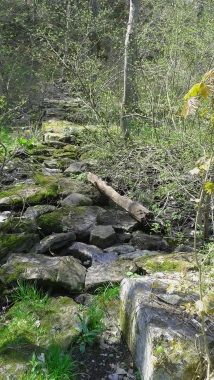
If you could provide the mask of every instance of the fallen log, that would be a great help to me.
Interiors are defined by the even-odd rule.
[[[106,184],[103,180],[94,174],[92,173],[88,173],[87,178],[88,180],[102,192],[114,202],[121,207],[131,214],[137,221],[141,222],[146,223],[153,220],[154,216],[152,212],[142,205],[141,203],[132,201],[127,197],[126,196],[122,196],[118,193],[110,186]]]

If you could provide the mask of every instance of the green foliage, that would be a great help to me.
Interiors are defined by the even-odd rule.
[[[100,334],[101,330],[102,329],[96,328],[91,327],[95,324],[98,324],[92,318],[93,316],[82,313],[84,314],[82,315],[79,314],[77,315],[80,321],[78,328],[76,328],[79,334],[77,339],[76,341],[79,347],[80,352],[85,352],[87,346],[93,346],[94,344],[98,339],[98,335]]]
[[[200,101],[204,99],[206,100],[213,95],[214,91],[214,69],[206,73],[203,77],[201,82],[194,85],[191,89],[184,97],[185,103],[182,112],[182,117],[186,117],[190,114],[195,114],[196,110],[198,109],[199,103]],[[208,105],[206,108],[208,109]]]
[[[44,353],[42,353],[36,357],[36,354],[34,353],[30,362],[30,368],[26,375],[22,376],[22,380],[67,380],[76,379],[76,371],[77,367],[76,362],[72,360],[71,354],[63,350],[58,347],[52,347]]]
[[[35,142],[35,138],[33,138],[29,140],[23,139],[23,138],[19,140],[19,143],[23,146],[27,148],[31,147],[34,142]]]
[[[37,338],[42,336],[44,332],[41,326],[37,313],[39,311],[43,311],[47,309],[49,302],[48,296],[43,294],[42,290],[37,290],[36,286],[31,284],[18,281],[18,287],[13,290],[11,297],[14,303],[14,304],[10,309],[7,314],[7,320],[10,320],[10,324],[6,323],[1,325],[0,330],[0,352],[4,353],[13,341],[13,346],[22,347],[27,347],[31,345],[31,342],[36,341]]]
[[[134,278],[141,278],[141,276],[139,274],[130,272],[126,272],[125,274],[127,277]]]
[[[18,280],[17,283],[18,286],[15,288],[13,290],[11,297],[14,303],[16,302],[23,301],[25,302],[26,307],[33,307],[37,308],[39,307],[44,308],[44,306],[48,301],[48,294],[44,294],[43,290],[36,287],[36,285],[20,280]]]
[[[108,285],[104,285],[95,290],[97,295],[93,297],[93,300],[89,307],[83,309],[82,314],[79,313],[78,316],[80,323],[77,329],[79,335],[76,341],[79,346],[80,352],[85,352],[88,345],[92,347],[98,339],[100,334],[103,330],[104,326],[104,321],[103,323],[105,312],[105,308],[108,301],[116,299],[119,297],[119,285],[114,285],[110,283]]]
[[[104,285],[96,289],[96,293],[98,296],[98,298],[102,304],[106,304],[104,303],[109,300],[118,299],[119,297],[120,285],[117,285],[110,283],[108,285]]]
[[[80,323],[77,329],[79,335],[77,339],[77,343],[81,352],[85,352],[87,345],[92,346],[98,339],[99,335],[103,329],[103,324],[104,312],[103,303],[101,298],[96,296],[93,301],[91,305],[83,310],[82,314],[78,313],[78,318],[80,319]]]

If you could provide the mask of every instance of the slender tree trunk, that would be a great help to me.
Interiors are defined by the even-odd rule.
[[[97,21],[99,10],[99,5],[98,0],[93,0],[92,3],[91,8],[92,6],[92,11],[94,22],[94,26],[91,37],[92,43],[91,52],[98,57],[100,52],[100,43],[99,36],[97,30]]]
[[[126,33],[124,50],[124,81],[123,96],[121,112],[121,127],[123,131],[126,138],[128,138],[130,133],[129,129],[130,119],[129,114],[131,114],[137,101],[137,97],[135,85],[135,63],[137,58],[136,37],[136,26],[138,21],[139,13],[139,0],[130,0],[129,16]]]
[[[63,60],[65,63],[68,55],[69,37],[70,24],[71,18],[71,0],[67,0],[66,11],[66,31],[64,45],[64,53]],[[63,64],[62,69],[62,73],[61,71],[62,79],[65,73],[65,67]]]

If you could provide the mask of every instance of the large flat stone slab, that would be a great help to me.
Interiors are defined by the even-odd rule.
[[[153,276],[145,276],[141,278],[125,278],[121,284],[121,291],[120,295],[121,301],[121,327],[139,372],[142,380],[178,380],[195,379],[196,373],[200,378],[203,372],[201,358],[201,352],[203,345],[201,337],[200,322],[195,321],[188,313],[184,313],[185,305],[198,297],[198,294],[176,294],[176,291],[170,293],[169,289],[178,288],[180,282],[181,276],[177,276],[174,280],[172,275],[168,280],[161,280],[157,277]],[[214,340],[214,333],[213,336],[208,336],[208,341]],[[198,351],[195,346],[200,347]],[[194,327],[194,320],[196,323]]]
[[[125,276],[126,278],[126,273],[130,272],[135,273],[137,269],[136,265],[133,262],[129,261],[119,261],[121,262],[116,261],[116,262],[109,263],[100,265],[101,264],[96,264],[96,263],[89,268],[88,269],[86,274],[85,287],[88,291],[88,289],[92,289],[102,284],[111,282],[114,283],[119,283]]]
[[[13,283],[20,279],[27,281],[36,281],[39,285],[47,287],[60,287],[70,291],[71,292],[80,292],[84,287],[86,269],[80,264],[80,262],[71,256],[55,257],[51,257],[39,254],[12,254],[8,260],[0,269],[0,281],[5,284]]]

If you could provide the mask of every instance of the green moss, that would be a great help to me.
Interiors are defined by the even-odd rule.
[[[191,346],[185,338],[181,339],[176,336],[177,339],[169,341],[160,337],[153,341],[153,350],[152,354],[153,358],[153,364],[155,368],[155,372],[158,373],[158,368],[167,368],[172,371],[171,375],[173,376],[173,368],[176,368],[175,365],[183,362],[183,372],[181,376],[181,380],[186,380],[200,378],[202,378],[198,376],[202,376],[203,372],[202,365],[199,354],[196,352],[193,345]]]
[[[35,194],[30,196],[27,198],[27,202],[30,204],[34,204],[41,203],[45,201],[50,201],[57,198],[58,194],[58,185],[55,183],[52,184],[44,189],[42,189]]]
[[[191,270],[195,269],[195,263],[192,255],[190,254],[186,254],[178,253],[180,254],[175,254],[159,255],[154,257],[142,258],[134,260],[135,261],[137,266],[149,272],[171,272],[175,271],[178,272],[186,272],[186,271],[191,269]]]
[[[62,218],[62,214],[61,210],[57,210],[50,213],[44,214],[40,216],[37,220],[37,223],[39,227],[44,235],[48,235],[52,233],[59,233],[63,232]]]
[[[1,317],[0,324],[0,361],[1,373],[5,373],[2,378],[0,374],[0,380],[6,379],[6,375],[17,376],[23,374],[23,369],[29,362],[33,353],[38,353],[45,352],[48,346],[59,346],[66,347],[70,345],[78,333],[75,328],[79,322],[76,317],[77,309],[77,304],[71,299],[67,297],[52,298],[39,298],[33,301],[26,295],[20,301],[15,303],[7,313]]]
[[[146,264],[146,269],[150,269],[151,272],[156,272],[161,271],[159,272],[168,271],[178,271],[182,270],[182,267],[179,262],[173,261],[164,261],[163,263],[153,262],[149,262],[149,260]]]
[[[54,153],[55,149],[53,148],[49,148],[46,147],[42,148],[36,148],[28,149],[28,153],[33,156],[45,156],[46,158],[50,156]]]
[[[19,253],[20,252],[25,252],[31,249],[32,246],[37,242],[38,242],[38,236],[33,234],[29,234],[24,236],[22,235],[15,235],[9,234],[11,235],[4,234],[0,234],[0,245],[1,249],[0,254],[0,259],[4,257],[6,254],[15,252]]]
[[[5,274],[5,270],[1,268],[0,269],[0,279],[3,283],[8,284],[14,283],[21,278],[21,276],[28,267],[31,268],[31,264],[29,263],[19,263],[15,262],[13,266],[13,271],[12,269],[11,273],[7,272]]]
[[[71,151],[64,151],[63,149],[59,149],[55,150],[54,155],[53,153],[53,157],[58,158],[58,157],[63,158],[67,157],[71,159],[73,159],[77,158],[78,154],[78,148],[74,146],[70,146],[73,148],[69,150]]]
[[[76,207],[72,208],[66,207],[62,209],[56,210],[50,213],[41,215],[37,220],[37,223],[42,233],[46,236],[51,234],[52,233],[60,233],[65,231],[69,231],[75,224],[75,223],[79,224],[82,216],[84,219],[84,214],[87,212],[88,206],[79,206],[81,207]]]
[[[23,189],[24,187],[24,185],[21,185],[14,187],[7,189],[9,190],[1,191],[0,195],[0,199],[1,199],[12,196],[17,196],[17,198],[20,198],[17,194],[18,191]]]
[[[34,180],[37,185],[43,185],[41,186],[48,185],[49,185],[56,181],[56,178],[53,176],[49,176],[45,175],[40,172],[38,172],[33,176]]]
[[[13,233],[17,234],[22,233],[33,233],[37,230],[37,226],[35,220],[17,218],[15,217],[9,217],[5,222],[0,225],[0,231],[6,233]]]

